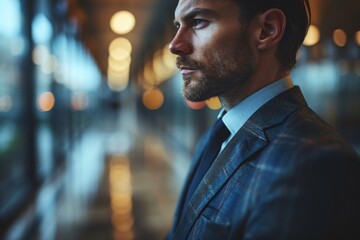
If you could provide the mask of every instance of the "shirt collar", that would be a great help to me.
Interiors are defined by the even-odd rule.
[[[230,140],[236,133],[245,123],[251,116],[255,112],[263,105],[271,99],[283,92],[293,87],[293,84],[290,75],[284,78],[274,82],[268,85],[249,96],[228,111],[227,113],[225,109],[222,109],[219,114],[217,118],[221,117],[224,123],[231,133]]]

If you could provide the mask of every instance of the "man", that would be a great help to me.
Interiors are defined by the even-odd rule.
[[[360,161],[357,155],[334,130],[309,109],[298,87],[293,86],[289,74],[295,63],[296,53],[306,34],[310,21],[310,10],[308,0],[180,0],[175,13],[175,24],[178,30],[170,45],[170,51],[178,56],[177,63],[184,80],[183,96],[192,101],[202,101],[218,95],[224,108],[214,129],[221,129],[223,140],[213,146],[217,130],[207,133],[199,144],[175,215],[173,226],[168,236],[169,239],[204,239],[208,240],[227,239],[269,239],[273,240],[292,239],[310,240],[329,239],[360,239]]]

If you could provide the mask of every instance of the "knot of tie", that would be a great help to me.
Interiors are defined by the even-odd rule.
[[[212,129],[209,141],[208,146],[212,145],[217,146],[219,147],[217,151],[219,151],[222,144],[230,135],[230,132],[223,122],[221,117],[220,119],[219,117],[215,123]]]

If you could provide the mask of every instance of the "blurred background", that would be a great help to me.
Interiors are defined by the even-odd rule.
[[[0,0],[0,239],[88,240],[121,239],[163,239],[171,223],[176,203],[196,142],[200,136],[215,119],[220,107],[218,99],[196,104],[185,102],[181,94],[181,77],[175,68],[174,57],[168,52],[168,45],[175,32],[172,22],[177,0]],[[298,63],[292,74],[294,82],[301,87],[311,107],[344,135],[359,153],[360,145],[360,0],[310,0],[313,12],[313,21],[307,37],[298,55]]]

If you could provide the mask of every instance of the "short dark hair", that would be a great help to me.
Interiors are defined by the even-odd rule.
[[[277,56],[283,69],[289,70],[296,64],[296,55],[298,50],[302,44],[307,33],[311,20],[311,12],[309,0],[236,0],[239,5],[239,16],[241,20],[248,22],[255,16],[260,13],[264,12],[269,9],[274,8],[280,9],[286,17],[286,28],[282,39],[280,42]]]

